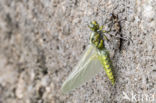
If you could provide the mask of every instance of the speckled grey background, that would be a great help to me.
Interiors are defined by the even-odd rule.
[[[156,0],[150,0],[91,0],[87,1],[83,0],[0,0],[0,103],[114,103],[112,102],[121,103],[137,102],[141,103],[146,102],[148,103],[156,101],[156,40]],[[90,30],[88,29],[87,24],[92,20],[97,20],[101,25],[111,12],[118,16],[121,24],[122,30],[121,32],[123,37],[131,38],[133,42],[125,41],[122,42],[122,47],[121,51],[114,54],[116,56],[112,59],[115,70],[116,80],[116,85],[112,86],[107,77],[104,71],[80,87],[68,94],[62,94],[60,90],[62,84],[78,61],[89,41]],[[145,100],[145,94],[148,98]],[[111,42],[115,44],[115,40]],[[126,94],[129,98],[125,98]]]

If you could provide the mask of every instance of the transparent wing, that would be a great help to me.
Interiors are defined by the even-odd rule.
[[[102,67],[102,66],[99,60],[98,59],[96,51],[94,47],[90,45],[91,46],[88,46],[86,51],[81,59],[74,69],[74,70],[69,76],[64,83],[63,82],[62,89],[61,87],[63,93],[66,93],[79,86],[87,81],[93,77],[99,72],[103,70]]]

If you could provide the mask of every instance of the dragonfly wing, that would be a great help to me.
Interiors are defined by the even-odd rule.
[[[61,88],[64,93],[66,93],[70,91],[84,83],[93,77],[99,72],[103,70],[102,67],[102,66],[99,60],[98,59],[96,49],[92,46],[90,45],[87,49],[87,50],[80,61],[79,61],[78,65],[74,68],[74,70],[69,76],[65,82],[63,84],[62,88]]]

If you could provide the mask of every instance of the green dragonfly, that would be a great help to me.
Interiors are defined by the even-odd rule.
[[[74,70],[65,81],[63,84],[61,89],[63,93],[66,93],[76,88],[90,79],[95,76],[95,75],[103,70],[102,67],[103,67],[109,79],[114,86],[115,82],[115,79],[112,71],[113,67],[110,59],[108,50],[105,47],[104,40],[108,40],[109,39],[103,34],[107,32],[103,30],[103,26],[99,26],[99,25],[96,21],[92,21],[88,26],[90,28],[92,32],[90,36],[90,44],[87,48],[81,59],[77,65],[75,66]]]

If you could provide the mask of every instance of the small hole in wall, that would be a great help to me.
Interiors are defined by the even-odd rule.
[[[48,59],[52,59],[51,55],[50,57],[49,55]]]
[[[46,40],[44,37],[43,41],[45,42]]]
[[[56,49],[59,50],[60,49],[59,46],[56,46]]]
[[[82,49],[83,48],[84,51],[86,49],[86,45],[83,45]]]

